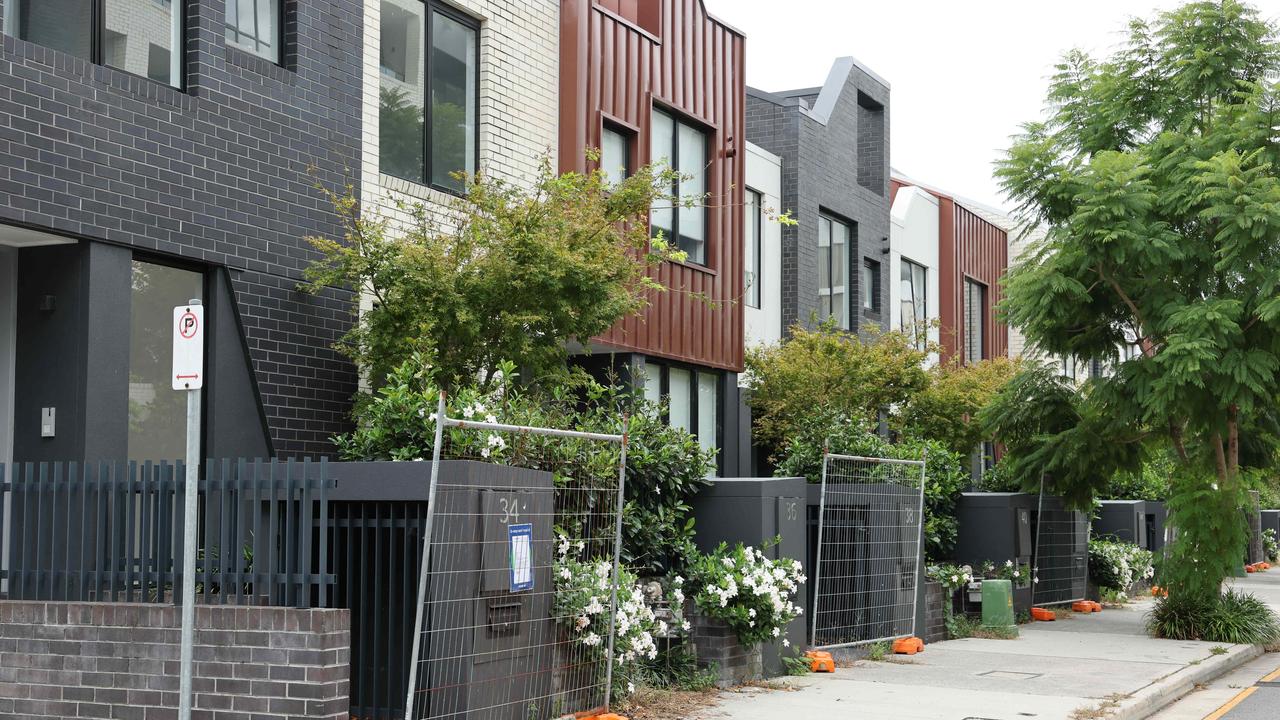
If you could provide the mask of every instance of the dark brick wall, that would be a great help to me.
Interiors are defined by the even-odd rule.
[[[782,208],[791,210],[798,224],[783,229],[782,252],[782,318],[784,329],[797,321],[807,324],[818,308],[818,217],[820,210],[850,223],[857,239],[850,247],[850,275],[845,282],[852,309],[850,329],[888,325],[888,261],[889,211],[888,188],[889,146],[889,88],[854,64],[826,125],[800,109],[801,101],[810,108],[818,97],[817,89],[778,94],[748,90],[747,113],[748,140],[782,157]],[[860,270],[864,257],[880,263],[880,314],[864,314],[861,310]]]
[[[929,581],[924,584],[925,608],[924,621],[917,634],[926,644],[947,640],[946,615],[946,605],[951,603],[952,599],[945,597],[941,584],[933,581]]]
[[[87,717],[150,720],[177,718],[180,609],[171,605],[0,601],[0,716],[38,719]],[[244,720],[263,717],[344,720],[348,716],[350,617],[347,610],[301,610],[271,607],[197,607],[193,688],[193,719]]]
[[[224,44],[224,2],[187,2],[185,92],[6,36],[0,54],[0,220],[229,268],[247,335],[247,344],[276,453],[284,456],[331,453],[328,437],[346,428],[349,401],[356,387],[356,372],[331,347],[349,325],[349,292],[333,290],[317,298],[296,291],[302,272],[317,256],[304,237],[340,233],[329,204],[313,186],[341,189],[359,165],[363,4],[358,0],[286,1],[286,54],[279,66]]]
[[[721,687],[731,687],[762,679],[763,673],[762,651],[760,645],[750,648],[744,647],[738,640],[735,634],[725,622],[694,613],[691,618],[691,639],[699,666],[714,668],[717,674],[717,685]]]

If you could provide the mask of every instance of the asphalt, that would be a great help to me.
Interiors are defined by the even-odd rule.
[[[1171,702],[1251,662],[1262,654],[1258,647],[1150,639],[1145,633],[1142,622],[1151,602],[1147,600],[1095,614],[1077,615],[1055,622],[1024,625],[1017,640],[964,639],[929,645],[924,653],[887,662],[858,661],[839,667],[834,674],[810,675],[782,680],[783,690],[724,693],[718,705],[690,716],[695,720],[729,719],[752,720],[799,717],[845,717],[873,720],[1068,720],[1081,717],[1126,720],[1154,717]],[[1279,698],[1280,685],[1253,690],[1259,708]],[[1280,718],[1280,705],[1271,705],[1270,715],[1223,715],[1229,720],[1251,720],[1255,717]],[[1252,712],[1251,697],[1246,697],[1231,712]],[[1280,601],[1280,570],[1274,572],[1276,598]],[[1252,578],[1242,582],[1252,591],[1256,581]]]

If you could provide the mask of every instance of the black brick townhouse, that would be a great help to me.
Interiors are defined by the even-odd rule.
[[[798,225],[783,227],[781,262],[782,329],[834,316],[842,328],[856,331],[871,327],[889,327],[889,107],[890,85],[849,56],[836,60],[823,87],[768,93],[748,87],[746,108],[747,140],[782,158],[781,207],[791,208]]]
[[[205,456],[326,455],[329,436],[345,427],[356,371],[331,348],[350,321],[350,293],[333,291],[314,296],[297,291],[302,271],[317,257],[304,237],[339,233],[332,209],[315,187],[341,188],[359,162],[362,0],[0,0],[4,44],[0,57],[0,460],[169,460],[183,455],[185,400],[169,387],[172,306],[200,297],[206,308]]]

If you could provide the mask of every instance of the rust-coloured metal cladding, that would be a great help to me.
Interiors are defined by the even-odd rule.
[[[630,161],[636,166],[650,163],[650,115],[655,104],[703,127],[708,140],[706,266],[668,262],[650,272],[669,291],[651,294],[649,307],[640,315],[625,319],[595,341],[597,345],[740,372],[743,364],[743,190],[745,182],[745,128],[744,35],[708,15],[701,0],[561,0],[561,87],[559,161],[561,171],[587,171],[586,148],[599,147],[605,122],[631,132]]]
[[[964,354],[964,279],[970,279],[985,285],[987,290],[983,357],[990,358],[1008,355],[1008,327],[998,319],[995,307],[1003,298],[1002,279],[1008,267],[1008,240],[1006,231],[967,209],[950,197],[934,193],[939,199],[939,283],[942,356],[944,361]]]

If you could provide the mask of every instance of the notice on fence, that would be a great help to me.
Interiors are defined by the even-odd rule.
[[[532,524],[524,524],[508,525],[509,535],[511,577],[510,591],[515,592],[531,590],[534,585],[533,579],[532,544]]]

